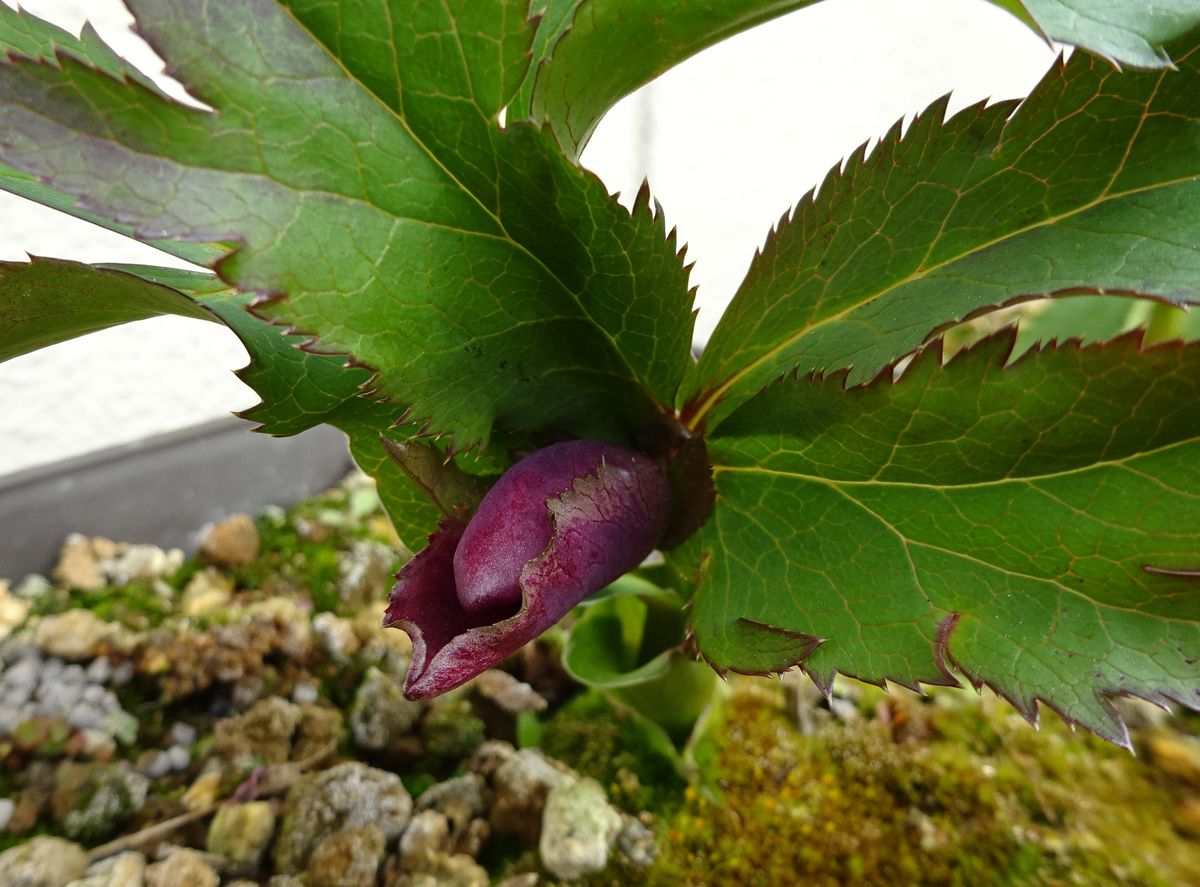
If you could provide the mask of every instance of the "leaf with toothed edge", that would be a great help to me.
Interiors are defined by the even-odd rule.
[[[807,197],[771,233],[681,391],[680,401],[688,426],[713,428],[765,385],[795,368],[802,373],[850,368],[851,385],[868,380],[888,364],[920,346],[936,330],[981,311],[1034,297],[1107,293],[1154,298],[1178,304],[1200,303],[1200,92],[1200,30],[1172,48],[1179,70],[1118,73],[1102,61],[1078,52],[1066,65],[1056,65],[1024,102],[969,107],[944,122],[945,98],[917,117],[903,136],[895,126],[868,157],[864,147]]]
[[[845,373],[780,381],[744,405],[709,440],[718,500],[708,523],[669,557],[682,575],[699,576],[691,622],[701,653],[720,669],[761,672],[799,664],[827,691],[834,671],[874,683],[954,684],[954,669],[1006,696],[1026,717],[1036,721],[1038,700],[1112,741],[1128,745],[1127,732],[1106,697],[1116,692],[1200,706],[1200,516],[1200,345],[1161,345],[1142,352],[1136,335],[1084,349],[1072,344],[1032,353],[1005,367],[1015,335],[1009,330],[941,364],[937,347],[919,356],[895,384],[886,373],[869,385],[844,389]],[[780,655],[780,637],[795,637],[796,655]],[[820,640],[810,653],[802,649],[804,637]]]
[[[238,336],[251,356],[251,362],[238,376],[262,398],[262,403],[239,415],[262,423],[258,430],[278,435],[296,434],[326,422],[346,432],[356,463],[376,480],[381,499],[403,541],[416,546],[437,523],[437,511],[425,493],[387,457],[380,435],[409,436],[415,429],[394,428],[397,408],[360,397],[360,386],[370,377],[367,371],[344,367],[344,359],[309,354],[297,348],[297,341],[244,310],[249,297],[233,293],[211,274],[143,265],[92,266],[60,259],[35,258],[30,263],[0,263],[0,325],[6,333],[0,347],[0,361],[103,328],[165,314],[222,322]],[[429,448],[433,445],[413,442],[409,446]]]
[[[707,46],[784,14],[812,4],[815,0],[714,0],[681,3],[676,0],[540,0],[531,5],[531,14],[539,17],[530,69],[508,112],[508,120],[529,119],[547,122],[566,154],[578,158],[601,118],[617,101]]]
[[[533,64],[508,110],[508,120],[527,119],[546,121],[569,156],[579,156],[599,121],[619,100],[707,46],[785,14],[811,5],[815,0],[710,0],[682,3],[677,0],[537,0],[529,12],[540,19],[532,47]],[[991,0],[1048,39],[1076,45],[1125,65],[1147,68],[1167,67],[1172,61],[1164,45],[1200,24],[1200,7],[1189,0],[1145,4],[1139,0],[1089,0],[1086,12],[1063,0]]]
[[[330,0],[254,0],[236,5],[132,0],[139,30],[167,61],[168,70],[213,111],[185,108],[139,82],[117,78],[87,49],[8,7],[0,11],[0,23],[20,22],[43,41],[36,53],[17,41],[0,67],[0,161],[76,199],[80,209],[136,229],[139,236],[240,245],[214,267],[240,291],[270,294],[256,309],[265,317],[313,337],[321,351],[346,353],[378,371],[371,384],[377,394],[410,408],[433,432],[453,434],[462,449],[487,442],[494,425],[627,438],[671,401],[689,356],[692,299],[675,242],[643,193],[630,213],[609,196],[597,178],[565,161],[550,135],[528,124],[501,129],[494,119],[524,77],[532,33],[522,2],[496,0],[416,3],[402,20],[381,0],[346,9]]]

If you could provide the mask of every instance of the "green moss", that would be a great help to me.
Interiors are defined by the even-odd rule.
[[[1200,883],[1200,847],[1177,836],[1169,826],[1173,799],[1144,764],[1118,749],[1049,722],[1040,734],[999,706],[938,705],[904,697],[891,698],[888,718],[827,727],[814,736],[801,736],[761,686],[737,691],[726,728],[716,737],[711,775],[724,794],[719,802],[692,787],[682,808],[668,818],[660,858],[645,880],[653,885],[883,884],[1005,885],[1075,883],[1093,885],[1127,883],[1158,885]]]
[[[152,582],[136,581],[122,586],[110,586],[95,590],[53,588],[37,599],[30,613],[35,616],[54,615],[73,608],[89,609],[106,622],[119,623],[132,630],[141,631],[161,625],[174,611],[174,601],[167,595],[160,593]]]
[[[626,710],[616,708],[598,691],[587,691],[576,696],[552,715],[543,725],[539,740],[542,750],[548,755],[561,759],[576,770],[595,779],[606,788],[612,801],[629,812],[668,809],[678,804],[686,783],[673,759],[664,755],[647,731],[648,727],[642,720]]]

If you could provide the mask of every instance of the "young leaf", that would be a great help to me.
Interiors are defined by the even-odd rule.
[[[534,0],[530,12],[540,17],[533,47],[533,65],[509,111],[508,120],[527,119],[547,121],[567,155],[578,158],[601,118],[618,100],[707,46],[785,13],[810,5],[816,0],[710,0],[700,3],[671,0]]]
[[[212,112],[185,107],[136,82],[116,79],[87,53],[25,17],[25,27],[59,48],[53,59],[10,45],[10,61],[0,64],[0,160],[77,198],[84,209],[137,229],[139,236],[242,244],[218,265],[221,276],[242,291],[271,294],[263,314],[318,339],[321,349],[345,353],[378,370],[374,388],[466,446],[486,441],[495,422],[511,428],[559,428],[620,438],[672,401],[690,349],[690,297],[683,263],[644,194],[630,214],[608,195],[599,180],[564,160],[550,136],[527,124],[500,130],[494,119],[526,72],[530,29],[516,0],[423,0],[396,18],[383,0],[346,7],[331,0],[252,0],[237,4],[131,1],[141,31],[167,60],[169,68]],[[23,18],[4,7],[0,22]]]
[[[780,382],[742,406],[709,442],[719,500],[711,518],[674,558],[702,578],[695,595],[693,628],[703,654],[720,670],[777,671],[799,664],[827,689],[835,670],[872,682],[952,684],[951,667],[997,690],[1033,721],[1038,700],[1117,743],[1129,740],[1106,695],[1124,693],[1200,707],[1200,553],[1200,346],[1163,345],[1142,353],[1134,336],[1086,349],[1070,344],[1003,365],[1014,338],[1008,331],[941,366],[936,349],[919,356],[897,384],[886,373],[869,386],[844,389],[845,374]],[[803,657],[803,637],[821,639],[816,650]]]
[[[916,119],[902,138],[896,125],[868,158],[863,148],[773,231],[683,389],[684,413],[692,427],[711,427],[783,372],[851,368],[849,382],[859,383],[925,341],[930,332],[975,312],[1023,298],[1089,292],[1147,296],[1182,304],[1200,300],[1200,93],[1199,30],[1177,51],[1178,71],[1117,73],[1103,61],[1078,53],[1064,66],[1055,66],[1025,102],[969,107],[943,124],[944,99]]]
[[[184,293],[197,294],[223,287],[209,275],[177,272],[175,288],[149,281],[121,270],[101,269],[65,260],[32,257],[30,262],[0,262],[0,328],[5,332],[0,339],[0,362],[81,335],[128,322],[164,315],[174,315],[216,321],[216,317]]]

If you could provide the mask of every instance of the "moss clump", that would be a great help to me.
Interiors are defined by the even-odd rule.
[[[597,780],[608,792],[611,801],[630,813],[646,810],[662,811],[677,806],[686,783],[673,759],[664,753],[648,732],[648,726],[639,718],[626,710],[615,708],[600,692],[588,691],[576,696],[554,713],[542,726],[539,745],[547,755],[561,760],[581,773]]]
[[[1050,723],[1039,733],[997,706],[937,705],[905,698],[891,698],[889,717],[828,726],[813,737],[799,734],[761,685],[737,689],[726,726],[715,738],[711,776],[724,796],[718,801],[693,788],[683,806],[668,819],[662,854],[646,879],[653,885],[902,884],[991,885],[1028,884],[1200,884],[1200,847],[1175,835],[1170,826],[1171,797],[1145,765],[1122,751]]]
[[[105,622],[118,623],[134,631],[142,631],[159,626],[174,613],[175,604],[169,594],[173,587],[169,582],[165,586],[146,581],[135,581],[121,586],[109,586],[94,590],[53,588],[37,598],[30,615],[41,617],[58,614],[76,608],[89,610]]]

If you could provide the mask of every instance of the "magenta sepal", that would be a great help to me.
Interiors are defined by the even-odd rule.
[[[489,618],[484,607],[469,612],[459,599],[479,599],[470,594],[460,595],[455,583],[455,554],[462,543],[479,546],[459,553],[459,558],[504,564],[506,550],[490,551],[489,543],[506,546],[512,532],[473,532],[459,520],[445,518],[424,549],[399,572],[383,624],[408,632],[414,649],[404,691],[409,698],[427,698],[444,693],[480,674],[553,626],[580,601],[638,565],[653,549],[665,531],[670,511],[668,482],[660,469],[649,458],[622,448],[590,441],[576,441],[543,449],[514,466],[485,497],[471,521],[496,527],[496,514],[542,541],[539,555],[508,569],[520,570],[510,581],[511,606],[504,613],[495,609],[496,595],[488,602],[503,618]],[[528,497],[531,480],[555,492],[546,497]]]

